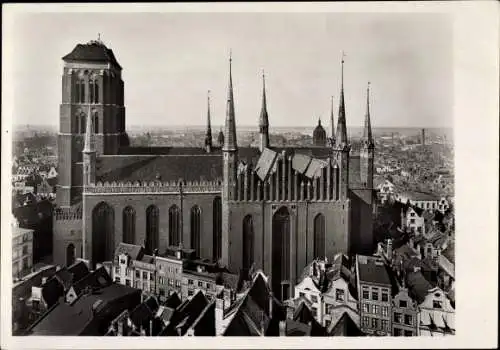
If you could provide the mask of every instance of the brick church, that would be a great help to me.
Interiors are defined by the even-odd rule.
[[[375,202],[373,193],[374,145],[371,132],[368,89],[364,131],[360,149],[353,152],[347,136],[343,80],[343,60],[337,128],[333,127],[333,108],[331,116],[331,138],[327,137],[320,121],[313,133],[313,144],[309,147],[276,147],[270,143],[265,83],[263,78],[262,106],[259,121],[259,147],[240,147],[237,142],[236,119],[232,82],[231,58],[229,62],[229,78],[224,133],[218,135],[218,143],[212,140],[209,99],[204,147],[130,147],[125,127],[124,83],[122,79],[122,69],[112,50],[98,40],[78,45],[63,58],[62,97],[58,142],[59,178],[54,224],[54,263],[69,264],[77,258],[87,259],[93,264],[112,259],[115,247],[121,242],[143,245],[151,253],[162,254],[169,245],[193,248],[199,257],[218,261],[235,273],[254,267],[271,276],[272,290],[279,299],[290,298],[295,283],[304,267],[315,257],[332,257],[339,251],[354,253],[372,249],[372,215]]]

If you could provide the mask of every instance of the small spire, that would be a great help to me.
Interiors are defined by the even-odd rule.
[[[265,74],[263,69],[262,72],[262,82],[263,86],[262,95],[262,104],[260,117],[259,124],[260,127],[268,126],[269,125],[267,109],[266,87],[265,84]]]
[[[331,137],[334,138],[335,138],[335,130],[334,123],[333,102],[333,96],[331,96],[331,110],[330,114],[331,132]]]
[[[367,96],[365,120],[364,124],[363,139],[364,143],[368,146],[372,146],[373,145],[373,141],[370,116],[370,82],[368,82],[367,85]]]
[[[226,113],[225,128],[224,138],[225,138],[224,146],[224,150],[231,151],[236,151],[237,149],[236,127],[235,122],[234,99],[233,95],[232,74],[232,50],[230,50],[229,59],[229,77],[228,92]]]
[[[93,120],[91,113],[91,108],[89,103],[88,110],[88,111],[86,123],[86,128],[85,139],[84,148],[83,152],[88,153],[95,152],[94,135]]]
[[[345,113],[344,90],[344,59],[345,55],[342,50],[341,69],[341,87],[339,105],[339,113],[338,118],[337,129],[336,140],[338,144],[347,144],[348,140],[347,135],[346,118]]]
[[[205,146],[206,146],[208,150],[212,147],[212,140],[211,123],[210,104],[210,90],[208,90],[207,95],[207,126],[205,140]]]
[[[321,126],[321,117],[319,117],[318,120],[318,126]]]

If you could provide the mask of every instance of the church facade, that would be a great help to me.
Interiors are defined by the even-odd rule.
[[[321,124],[315,130],[313,144],[309,147],[274,147],[269,140],[269,124],[264,77],[261,114],[259,120],[259,147],[238,147],[230,58],[226,115],[224,133],[219,135],[217,146],[212,140],[209,99],[204,147],[131,147],[125,129],[124,84],[121,78],[122,69],[111,50],[98,40],[86,44],[78,44],[71,53],[63,57],[62,100],[60,111],[59,152],[59,182],[57,190],[57,206],[54,217],[54,263],[69,264],[77,257],[88,260],[93,264],[112,259],[115,247],[121,242],[143,245],[150,254],[162,254],[169,245],[193,248],[199,257],[217,261],[236,273],[256,268],[271,276],[272,291],[282,300],[292,296],[294,286],[304,266],[317,257],[331,257],[340,252],[357,253],[372,249],[373,178],[374,143],[372,139],[368,99],[361,150],[353,153],[347,137],[343,81],[343,63],[337,129],[333,128],[333,109],[331,117],[332,138],[328,139]]]

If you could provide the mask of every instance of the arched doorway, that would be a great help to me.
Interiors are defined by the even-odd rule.
[[[280,300],[285,300],[289,298],[290,294],[290,213],[286,207],[282,207],[273,215],[272,228],[272,287],[274,295]]]
[[[243,245],[242,249],[243,257],[243,263],[242,265],[245,272],[247,273],[251,266],[254,261],[254,233],[253,220],[251,215],[247,215],[243,220]]]
[[[154,205],[150,205],[146,210],[146,240],[145,245],[146,251],[150,254],[152,254],[154,250],[158,248],[159,236],[159,209]]]
[[[94,263],[99,263],[105,261],[110,261],[113,259],[114,249],[114,212],[113,208],[103,201],[94,208],[92,215],[92,259]]]
[[[75,261],[75,247],[73,243],[71,243],[67,246],[66,253],[66,265],[68,266],[72,265]]]
[[[325,219],[324,215],[320,213],[314,219],[314,259],[319,258],[323,259],[325,256]]]
[[[221,198],[217,196],[213,201],[213,261],[217,261],[221,258],[222,252],[222,217]]]

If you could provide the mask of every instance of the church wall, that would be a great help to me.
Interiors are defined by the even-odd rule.
[[[351,251],[358,253],[372,254],[374,249],[373,242],[373,215],[372,194],[372,190],[368,189],[355,189],[350,191],[350,198],[352,202],[352,209],[350,217],[351,225]]]
[[[201,258],[212,258],[212,252],[213,242],[212,237],[213,223],[213,201],[217,194],[211,193],[183,194],[182,207],[179,194],[134,194],[120,195],[116,194],[104,195],[85,195],[84,217],[87,223],[86,231],[88,232],[87,239],[89,241],[88,250],[91,246],[91,237],[89,237],[92,225],[92,210],[103,200],[113,208],[115,216],[115,247],[123,240],[123,221],[122,217],[123,209],[130,205],[135,209],[136,215],[135,241],[134,243],[139,245],[143,244],[146,238],[146,210],[151,205],[156,205],[159,210],[159,251],[163,253],[169,244],[169,236],[168,213],[170,207],[175,204],[182,210],[183,243],[185,247],[190,247],[190,211],[192,206],[197,205],[201,208]]]

